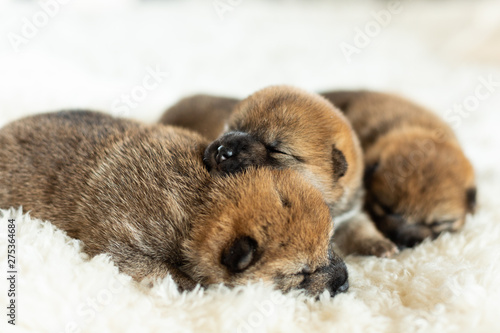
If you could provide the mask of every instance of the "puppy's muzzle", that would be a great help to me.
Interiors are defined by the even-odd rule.
[[[220,165],[221,163],[230,158],[233,156],[233,151],[229,148],[222,145],[220,145],[215,153],[215,156],[214,156],[216,163]]]
[[[436,237],[438,234],[433,234],[432,230],[428,226],[421,224],[411,224],[400,214],[386,214],[381,216],[372,213],[372,217],[376,223],[378,228],[402,250],[406,248],[411,248],[421,243],[425,239],[429,237]]]
[[[329,264],[318,268],[313,272],[305,274],[304,279],[297,287],[297,289],[306,289],[310,295],[317,295],[318,298],[320,294],[322,294],[325,289],[329,291],[331,297],[333,297],[348,290],[349,286],[348,277],[348,270],[343,260],[335,254],[334,255]]]
[[[233,174],[241,171],[251,166],[261,166],[267,164],[268,155],[265,146],[250,135],[243,132],[229,132],[224,135],[210,144],[205,151],[204,156],[204,162],[210,172],[225,174]]]
[[[330,293],[332,297],[340,293],[343,293],[347,291],[349,287],[348,277],[348,273],[347,268],[345,264],[342,260],[339,260],[333,263],[332,263],[331,267],[332,273],[329,273],[331,277],[327,288]]]

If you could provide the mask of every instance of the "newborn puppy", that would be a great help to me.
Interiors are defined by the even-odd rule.
[[[397,96],[367,91],[355,91],[349,92],[340,91],[322,94],[336,106],[343,110],[359,137],[365,154],[365,185],[367,190],[366,208],[381,231],[401,247],[412,247],[428,237],[434,238],[442,232],[458,230],[464,223],[466,214],[474,211],[476,200],[476,192],[473,168],[461,149],[457,140],[450,127],[438,117],[422,107]]]
[[[108,252],[121,270],[138,280],[145,278],[164,278],[169,272],[182,289],[191,289],[197,284],[206,285],[221,283],[232,286],[260,280],[275,284],[280,290],[304,289],[311,295],[317,295],[327,289],[333,295],[348,289],[347,271],[343,262],[330,248],[330,238],[333,232],[328,209],[319,192],[291,170],[253,169],[223,178],[212,178],[201,159],[208,142],[196,134],[171,127],[142,125],[135,122],[86,111],[48,113],[26,118],[10,124],[0,130],[0,207],[21,206],[35,217],[49,220],[70,235],[83,241],[85,250],[90,256]]]
[[[199,94],[182,99],[164,113],[158,123],[172,125],[192,130],[202,135],[209,140],[214,140],[224,132],[226,123],[239,100],[231,98]]]
[[[344,116],[322,97],[299,89],[285,86],[276,86],[260,90],[237,104],[229,119],[227,132],[210,144],[204,153],[204,160],[211,172],[221,174],[232,174],[253,166],[264,166],[281,169],[288,168],[295,169],[304,175],[306,179],[321,191],[327,204],[331,207],[333,217],[351,210],[355,199],[359,196],[362,174],[362,156],[358,140]]]
[[[231,99],[200,95],[192,97],[193,102],[189,103],[185,99],[168,111],[175,110],[175,114],[170,119],[174,119],[178,125],[183,117],[190,119],[192,114],[205,114],[200,121],[208,117],[213,110],[217,114],[215,119],[220,119],[220,114],[229,114],[220,108],[234,108],[227,122],[227,132],[211,143],[205,151],[204,160],[211,173],[215,175],[234,174],[253,166],[296,170],[321,192],[337,225],[343,222],[336,231],[335,241],[345,254],[354,253],[365,255],[390,256],[397,251],[396,246],[381,234],[367,216],[358,212],[361,205],[363,165],[361,149],[357,137],[345,117],[325,99],[318,95],[287,86],[277,86],[262,89],[237,104]],[[218,110],[202,105],[201,101],[211,99],[210,105],[219,105]],[[202,108],[195,111],[190,108],[190,104]]]

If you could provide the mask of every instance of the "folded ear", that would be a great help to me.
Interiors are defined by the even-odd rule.
[[[221,259],[221,262],[230,272],[235,273],[241,272],[247,269],[255,260],[255,253],[257,249],[257,242],[252,238],[248,236],[244,236],[236,239],[229,248],[223,251]]]
[[[476,204],[477,189],[474,187],[466,190],[466,198],[467,212],[472,213],[472,214],[475,212]]]
[[[333,171],[334,175],[334,179],[337,180],[343,176],[344,176],[347,171],[348,167],[348,163],[347,162],[344,154],[333,145],[332,151]]]

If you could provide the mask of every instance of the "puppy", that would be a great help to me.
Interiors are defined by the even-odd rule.
[[[366,208],[379,228],[384,234],[401,247],[412,247],[428,237],[434,238],[444,231],[456,231],[464,224],[466,213],[473,213],[476,202],[476,191],[473,168],[463,152],[451,128],[438,117],[426,109],[400,97],[381,93],[366,91],[339,91],[322,94],[336,106],[343,110],[359,137],[365,154],[365,164]]]
[[[318,95],[287,86],[277,86],[262,89],[237,104],[231,99],[199,95],[182,101],[168,111],[162,120],[175,118],[175,124],[183,123],[182,118],[192,119],[192,115],[204,114],[200,122],[209,117],[212,111],[216,111],[216,120],[221,119],[220,114],[229,114],[228,108],[233,109],[226,125],[227,131],[209,145],[204,154],[204,161],[212,174],[233,174],[254,166],[296,170],[321,192],[337,225],[345,221],[337,229],[335,240],[344,254],[352,253],[387,257],[397,252],[396,246],[382,235],[367,216],[361,213],[362,192],[363,159],[358,139],[345,117],[325,99]],[[171,110],[176,110],[171,118],[166,117]],[[209,105],[220,105],[219,109],[213,109]],[[204,101],[210,100],[208,106],[202,106]],[[200,109],[192,110],[191,105],[195,105]],[[200,128],[201,124],[194,128]]]
[[[202,135],[209,140],[214,140],[224,132],[226,123],[239,100],[231,98],[199,94],[182,99],[164,113],[158,123],[172,125],[188,129],[196,132]]]
[[[327,289],[333,295],[348,288],[346,266],[330,247],[330,238],[333,232],[328,209],[319,192],[291,170],[253,169],[223,178],[212,178],[203,163],[202,157],[208,143],[196,134],[171,127],[142,125],[135,122],[88,111],[77,111],[38,115],[14,122],[0,130],[0,207],[22,206],[34,216],[50,221],[73,237],[83,241],[85,250],[90,256],[108,252],[120,269],[138,280],[146,278],[163,278],[169,273],[182,289],[191,289],[197,284],[204,286],[221,283],[232,286],[260,280],[272,283],[281,290],[304,289],[311,295],[317,295]]]

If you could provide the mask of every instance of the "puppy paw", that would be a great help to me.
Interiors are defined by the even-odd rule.
[[[375,256],[383,258],[388,258],[398,253],[399,252],[398,248],[394,243],[387,239],[369,238],[371,239],[366,239],[361,242],[358,247],[356,253],[360,255]]]

